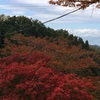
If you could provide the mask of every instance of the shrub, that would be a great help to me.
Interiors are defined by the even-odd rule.
[[[48,68],[48,61],[49,61],[48,57],[44,56],[43,53],[39,52],[36,52],[32,55],[25,54],[23,55],[18,55],[18,54],[11,57],[1,58],[0,61],[0,99],[3,100],[94,100],[92,95],[89,94],[89,91],[93,90],[94,88],[90,81],[89,81],[84,78],[80,79],[77,75],[73,74],[63,75],[65,74],[59,73],[59,74],[50,68]]]

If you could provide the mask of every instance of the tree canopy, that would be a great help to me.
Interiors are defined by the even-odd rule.
[[[99,8],[100,10],[100,0],[49,0],[50,5],[51,4],[55,4],[54,5],[56,4],[61,6],[72,7],[81,7],[79,8],[84,9],[88,7],[92,4],[96,4],[96,8]]]

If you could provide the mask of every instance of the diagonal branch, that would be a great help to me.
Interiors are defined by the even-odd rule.
[[[82,8],[79,8],[70,12],[60,16],[46,21],[42,23],[45,24],[52,21],[56,20],[68,15],[77,11],[81,9]]]

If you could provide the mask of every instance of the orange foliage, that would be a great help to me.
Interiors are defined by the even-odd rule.
[[[97,3],[96,8],[98,8],[99,10],[100,6],[100,0],[55,0],[57,1],[53,0],[49,0],[50,5],[51,4],[54,4],[55,6],[55,4],[68,7],[68,6],[71,7],[81,7],[81,9],[84,9],[88,7],[92,4],[93,4]]]

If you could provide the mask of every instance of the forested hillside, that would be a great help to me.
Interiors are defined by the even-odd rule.
[[[57,38],[63,36],[61,37],[68,38],[69,42],[68,44],[71,45],[80,45],[81,43],[82,48],[85,49],[89,49],[89,46],[88,41],[85,41],[85,44],[82,38],[81,37],[73,36],[73,34],[69,34],[68,31],[60,29],[61,30],[55,30],[48,27],[47,27],[40,22],[41,21],[30,19],[24,16],[15,16],[9,17],[11,16],[0,15],[0,33],[2,37],[0,38],[8,37],[12,35],[20,33],[24,35],[25,36],[31,36],[43,38],[44,37],[48,37]]]
[[[91,48],[95,50],[100,52],[100,46],[96,45],[90,45]]]
[[[3,99],[8,100],[21,100],[99,100],[100,98],[100,52],[97,52],[89,47],[89,45],[88,41],[83,41],[81,37],[74,36],[67,31],[65,30],[55,30],[45,26],[40,21],[36,20],[30,19],[24,16],[17,16],[19,17],[14,16],[10,17],[10,16],[1,15],[0,18],[0,34],[1,32],[0,41],[0,74],[0,99],[3,100]]]

